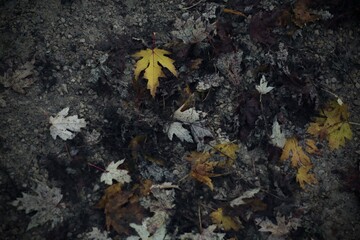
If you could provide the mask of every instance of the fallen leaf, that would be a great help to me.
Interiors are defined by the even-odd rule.
[[[225,8],[223,10],[224,13],[228,13],[240,16],[247,18],[247,16],[243,13],[239,11],[231,9]]]
[[[176,120],[180,121],[184,123],[193,123],[200,120],[200,117],[204,117],[207,115],[206,113],[195,109],[196,108],[191,108],[184,110],[183,110],[185,105],[186,104],[184,104],[174,112],[173,117]]]
[[[316,178],[315,178],[314,174],[310,174],[308,173],[312,166],[301,166],[298,170],[296,177],[297,182],[299,183],[301,188],[304,189],[305,187],[305,183],[308,184],[316,184],[317,182]]]
[[[181,235],[180,234],[180,239],[183,240],[187,240],[191,239],[192,240],[205,240],[209,239],[214,240],[223,240],[226,234],[224,233],[215,233],[216,225],[214,224],[215,225],[211,225],[206,228],[202,230],[201,234],[197,233],[196,234],[192,233],[185,233]]]
[[[256,188],[249,190],[245,192],[240,196],[230,202],[230,206],[232,207],[246,204],[248,203],[243,200],[245,199],[249,199],[254,197],[260,190],[260,188]]]
[[[130,226],[135,229],[138,234],[139,237],[135,236],[131,236],[126,239],[127,240],[161,240],[165,239],[166,231],[166,227],[167,226],[163,225],[158,229],[157,229],[155,233],[151,234],[148,230],[146,225],[146,221],[144,220],[142,224],[140,225],[132,223],[131,222]]]
[[[281,130],[280,126],[277,120],[275,118],[275,120],[272,127],[272,135],[270,136],[271,142],[271,144],[277,147],[282,148],[284,147],[286,140],[285,135]]]
[[[112,239],[108,237],[109,232],[105,231],[101,232],[98,228],[94,227],[93,227],[91,232],[88,232],[86,235],[87,238],[93,240],[112,240]]]
[[[262,75],[262,78],[260,80],[260,84],[255,86],[256,90],[261,94],[263,95],[269,93],[270,91],[274,89],[274,87],[267,86],[268,83],[264,75]]]
[[[287,139],[281,155],[280,160],[284,161],[291,157],[291,163],[292,167],[305,166],[310,166],[311,164],[310,158],[306,155],[301,146],[299,146],[298,141],[294,138],[290,138],[288,139]]]
[[[213,223],[217,225],[217,227],[222,229],[226,231],[232,230],[237,231],[241,228],[243,227],[239,220],[236,218],[231,217],[223,214],[223,210],[222,208],[218,208],[218,209],[210,214],[210,216],[212,220]]]
[[[345,145],[346,139],[351,140],[352,138],[352,132],[350,126],[348,122],[349,116],[348,108],[346,104],[340,104],[335,101],[331,101],[320,113],[320,117],[316,118],[314,122],[309,125],[307,132],[311,134],[316,137],[323,138],[327,138],[331,150],[337,149]]]
[[[310,154],[318,154],[319,152],[319,150],[317,146],[316,147],[316,142],[312,139],[306,139],[305,142],[306,146],[305,148],[306,152],[308,152]]]
[[[277,224],[275,224],[270,220],[266,218],[266,220],[262,220],[258,218],[254,220],[256,224],[257,225],[261,227],[259,230],[261,232],[270,232],[272,236],[277,237],[281,237],[286,235],[290,233],[291,230],[296,230],[300,225],[300,219],[296,218],[291,218],[286,221],[284,216],[277,215],[276,218]]]
[[[130,176],[128,175],[128,171],[126,170],[121,169],[117,169],[119,165],[121,165],[125,160],[126,159],[122,159],[115,163],[112,161],[108,166],[106,169],[106,172],[102,173],[100,181],[103,182],[105,182],[105,184],[112,185],[114,179],[115,180],[121,184],[125,183],[129,183],[131,180]]]
[[[137,61],[135,70],[134,75],[135,73],[135,80],[138,80],[141,72],[145,70],[144,78],[148,79],[147,89],[149,89],[152,96],[155,97],[157,87],[159,86],[159,77],[165,77],[163,70],[162,72],[162,67],[166,68],[173,74],[177,77],[177,72],[174,65],[173,66],[174,60],[164,55],[170,54],[170,52],[162,49],[154,48],[156,49],[150,49],[142,50],[132,55],[135,58],[142,58]]]
[[[183,127],[182,123],[178,122],[174,122],[170,124],[165,126],[164,131],[167,132],[169,138],[172,142],[173,136],[174,135],[176,135],[182,142],[184,141],[188,142],[193,143],[193,141],[192,137],[190,133],[187,129]]]
[[[30,77],[33,75],[35,59],[32,60],[27,62],[16,70],[15,71],[12,75],[11,77],[0,77],[0,83],[1,83],[6,87],[10,87],[16,92],[23,94],[25,94],[25,92],[24,88],[28,88],[29,87],[35,82],[33,78]]]
[[[191,169],[190,176],[195,179],[205,184],[212,190],[214,189],[212,181],[210,177],[220,176],[220,174],[216,174],[212,173],[214,169],[214,168],[217,164],[216,162],[212,162],[208,161],[211,155],[209,152],[199,153],[201,152],[191,152],[190,155],[185,158],[187,160],[191,162]]]
[[[239,151],[239,147],[238,144],[235,144],[230,142],[226,142],[224,143],[218,144],[213,147],[214,150],[218,152],[223,156],[224,156],[233,160],[236,160],[237,156],[237,153],[235,152]]]
[[[69,111],[69,107],[62,109],[54,118],[50,116],[50,120],[49,121],[52,125],[50,128],[50,133],[54,140],[55,140],[58,135],[62,140],[73,139],[75,136],[75,132],[80,132],[81,128],[85,128],[86,126],[86,121],[83,119],[79,119],[77,115],[66,117],[67,116]]]
[[[310,8],[309,10],[308,6],[311,0],[297,0],[297,1],[293,10],[294,14],[293,22],[298,26],[301,27],[305,26],[307,23],[312,22],[313,22],[319,19],[319,16],[315,14],[312,14]]]

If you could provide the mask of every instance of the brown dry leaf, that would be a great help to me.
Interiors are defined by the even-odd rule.
[[[311,162],[310,159],[303,150],[301,146],[299,146],[298,142],[295,137],[287,139],[281,155],[280,160],[284,161],[291,157],[291,163],[292,167],[305,166],[311,166]]]
[[[185,159],[191,162],[191,169],[190,176],[195,179],[205,184],[212,190],[214,189],[212,181],[210,177],[213,177],[220,176],[220,174],[216,174],[212,173],[217,164],[216,162],[210,162],[209,159],[212,155],[208,152],[201,153],[199,152],[191,152],[189,156],[185,157]]]
[[[36,81],[31,77],[33,74],[35,59],[32,60],[27,62],[16,70],[11,77],[8,78],[4,77],[0,77],[0,82],[6,87],[10,87],[16,92],[23,94],[25,94],[25,90],[24,89],[29,87]]]
[[[222,229],[225,231],[227,231],[232,230],[237,231],[243,227],[239,219],[225,215],[223,214],[223,210],[222,208],[218,208],[218,209],[210,214],[210,216],[212,220],[213,223],[217,225],[217,227]]]
[[[298,0],[295,4],[295,6],[293,10],[294,14],[293,22],[298,26],[301,27],[305,26],[307,23],[312,22],[313,22],[319,19],[319,16],[310,12],[311,11],[308,7],[310,0]]]
[[[240,16],[247,18],[247,16],[243,13],[239,11],[231,9],[225,8],[224,7],[223,12],[226,13],[232,14]]]
[[[203,61],[203,59],[199,58],[195,59],[190,61],[190,69],[193,70],[199,69]]]
[[[296,177],[297,182],[299,183],[301,188],[303,189],[305,188],[305,184],[316,184],[317,182],[316,178],[315,178],[314,174],[312,174],[308,173],[312,166],[301,166],[298,170]]]
[[[348,122],[349,116],[348,108],[346,104],[340,104],[336,101],[331,101],[320,113],[320,117],[316,118],[314,122],[309,125],[307,132],[317,137],[322,138],[327,138],[331,150],[337,149],[345,144],[346,139],[351,140],[352,138],[352,132],[350,126]]]
[[[113,197],[121,191],[121,186],[124,185],[120,183],[116,183],[106,188],[105,192],[101,199],[97,205],[98,208],[105,208],[106,203],[110,200],[109,199]]]

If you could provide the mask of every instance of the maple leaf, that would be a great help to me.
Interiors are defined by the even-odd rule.
[[[182,123],[178,122],[174,122],[170,124],[165,126],[164,131],[167,132],[169,138],[172,142],[173,136],[174,135],[176,135],[182,142],[184,141],[188,142],[193,143],[193,141],[192,137],[190,133],[187,129],[183,127]]]
[[[212,221],[215,224],[220,228],[221,228],[226,231],[232,230],[237,231],[241,228],[242,228],[242,225],[239,220],[223,214],[223,210],[222,208],[218,208],[218,209],[210,214]]]
[[[260,85],[256,85],[256,89],[259,93],[263,95],[268,93],[273,89],[275,88],[273,87],[269,87],[267,86],[268,82],[267,82],[265,77],[263,74],[262,77],[260,80]]]
[[[346,104],[340,104],[336,101],[331,101],[327,106],[327,107],[320,112],[320,117],[316,118],[314,122],[309,125],[307,132],[317,137],[323,138],[327,138],[331,150],[337,149],[345,144],[346,139],[351,140],[352,138],[352,132],[350,126],[348,122],[349,116],[348,108]]]
[[[36,212],[31,218],[31,220],[27,228],[29,230],[40,225],[42,225],[49,221],[52,223],[50,228],[54,228],[58,224],[63,221],[63,213],[58,206],[63,196],[60,189],[55,187],[51,188],[44,183],[38,181],[37,187],[33,190],[37,195],[22,193],[23,197],[17,199],[10,203],[14,206],[19,210],[24,210],[27,214],[31,212]]]
[[[142,58],[137,61],[134,73],[135,77],[135,80],[138,80],[141,72],[145,70],[144,76],[148,81],[147,85],[147,89],[149,89],[152,96],[155,97],[157,87],[159,86],[159,77],[165,77],[164,71],[163,73],[162,67],[166,68],[173,74],[177,77],[177,72],[174,65],[173,66],[174,60],[164,55],[170,54],[170,52],[162,49],[155,48],[151,49],[142,50],[132,55],[135,58]]]
[[[98,228],[94,227],[93,227],[91,232],[88,232],[86,235],[87,238],[93,240],[113,240],[107,236],[109,235],[107,234],[110,234],[106,231],[101,232]]]
[[[255,220],[256,225],[262,227],[258,230],[261,232],[271,232],[272,237],[280,237],[289,234],[292,229],[296,230],[299,227],[300,223],[300,219],[296,218],[291,218],[286,221],[284,216],[282,216],[278,214],[276,217],[277,224],[275,224],[270,220],[266,218],[266,220],[262,220],[258,218],[256,219]]]
[[[50,128],[50,133],[54,140],[55,140],[58,135],[62,140],[72,139],[76,136],[74,132],[80,132],[81,128],[85,128],[86,126],[86,121],[83,119],[79,119],[77,115],[70,116],[66,117],[67,116],[69,111],[69,107],[67,107],[62,110],[54,117],[50,116],[50,120],[49,121],[52,125]]]
[[[104,182],[109,185],[112,185],[113,179],[122,184],[123,183],[129,183],[131,180],[130,176],[128,175],[128,171],[126,170],[121,169],[117,169],[119,165],[121,165],[125,160],[126,159],[122,159],[115,163],[112,161],[108,166],[106,169],[106,172],[102,173],[101,178],[101,182]]]
[[[232,207],[246,204],[247,202],[244,201],[244,199],[249,199],[254,197],[260,190],[260,188],[256,188],[249,190],[245,192],[239,197],[235,199],[230,202],[230,206]]]
[[[190,240],[188,239],[195,240],[204,240],[208,239],[215,240],[223,240],[226,234],[222,233],[215,233],[214,230],[216,229],[216,225],[215,224],[213,225],[208,226],[208,228],[202,230],[201,234],[197,233],[196,234],[192,233],[185,233],[179,236],[181,240]]]
[[[310,184],[316,184],[317,182],[316,178],[315,178],[314,174],[309,174],[308,171],[313,167],[311,166],[301,166],[298,170],[296,177],[297,182],[299,183],[301,188],[304,189],[305,187],[305,183]]]
[[[190,176],[195,179],[205,184],[212,190],[214,189],[212,181],[210,177],[220,176],[220,174],[216,174],[212,173],[213,170],[217,163],[208,161],[211,156],[212,155],[208,152],[201,153],[199,152],[191,152],[191,154],[185,158],[187,160],[191,162],[191,169]]]
[[[221,153],[221,155],[229,158],[233,160],[236,160],[237,156],[236,152],[239,150],[239,146],[236,144],[230,142],[226,142],[224,143],[218,144],[213,147],[215,150]]]
[[[316,142],[312,139],[306,139],[305,142],[306,146],[305,148],[306,152],[308,152],[310,154],[318,154],[319,152],[319,150],[317,146],[316,147]]]
[[[291,163],[292,167],[303,166],[311,166],[311,162],[310,159],[303,150],[301,146],[299,146],[298,141],[294,138],[290,138],[288,139],[287,139],[281,155],[279,160],[287,160],[291,155]]]

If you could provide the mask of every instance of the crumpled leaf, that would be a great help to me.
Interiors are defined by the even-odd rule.
[[[230,206],[232,207],[246,204],[248,203],[243,200],[245,199],[249,199],[254,197],[260,190],[260,188],[255,188],[250,190],[249,190],[245,192],[239,197],[238,197],[230,202]]]
[[[263,95],[268,93],[275,88],[273,87],[267,86],[268,82],[267,82],[265,77],[263,74],[262,77],[260,80],[260,84],[255,86],[256,90],[261,94]]]
[[[320,117],[316,118],[314,122],[309,125],[307,132],[317,137],[323,138],[327,138],[331,150],[337,149],[345,145],[346,139],[351,140],[352,138],[352,132],[350,126],[348,122],[349,116],[348,108],[346,104],[340,104],[335,101],[333,101],[328,104],[328,106],[320,112]]]
[[[206,113],[195,109],[196,108],[191,108],[184,110],[183,109],[185,105],[186,104],[184,104],[174,112],[173,117],[176,120],[181,121],[181,122],[190,124],[200,120],[200,117],[204,117],[207,115]]]
[[[300,219],[296,218],[291,218],[286,221],[284,216],[277,215],[276,218],[277,224],[274,224],[271,220],[267,219],[263,220],[259,218],[255,219],[256,226],[257,225],[261,227],[259,230],[261,232],[270,232],[272,236],[277,237],[281,237],[286,235],[290,233],[291,230],[296,230],[300,225]]]
[[[296,177],[297,182],[299,183],[301,188],[304,189],[305,189],[305,184],[316,184],[317,182],[317,181],[314,174],[312,174],[308,173],[312,166],[301,166],[298,170]]]
[[[147,89],[149,89],[152,96],[155,97],[157,87],[159,86],[159,77],[165,77],[163,70],[162,72],[162,67],[167,68],[173,75],[177,76],[177,72],[174,65],[173,66],[174,60],[164,55],[170,54],[170,52],[159,48],[150,49],[142,50],[132,55],[135,58],[142,58],[137,61],[135,70],[134,75],[135,73],[135,80],[138,80],[141,72],[145,70],[144,78],[148,79]]]
[[[122,184],[125,183],[129,183],[131,180],[130,176],[128,175],[128,171],[126,170],[121,169],[117,169],[119,165],[121,165],[125,160],[126,159],[122,159],[115,163],[112,161],[108,166],[106,169],[106,172],[102,173],[100,181],[103,182],[105,182],[105,184],[112,185],[114,180]]]
[[[204,142],[206,137],[211,139],[214,138],[214,137],[211,131],[205,127],[199,122],[197,122],[190,125],[191,132],[195,141],[197,144],[197,151],[200,151],[204,149],[205,144]]]
[[[85,119],[79,119],[77,115],[66,117],[67,116],[69,111],[69,107],[67,107],[62,110],[54,117],[51,116],[49,121],[52,125],[50,128],[50,133],[54,140],[55,140],[58,135],[62,140],[73,139],[75,136],[75,132],[80,132],[81,128],[85,128],[86,127],[86,123]]]
[[[288,139],[287,139],[281,155],[279,160],[286,160],[291,157],[291,163],[292,167],[303,166],[311,166],[311,162],[310,159],[303,150],[301,146],[299,146],[298,141],[294,138],[290,138]]]
[[[106,231],[101,232],[97,227],[93,227],[91,232],[88,232],[86,235],[87,238],[93,240],[112,240],[112,239],[108,237],[108,232]]]
[[[201,234],[197,233],[196,234],[192,233],[185,233],[181,235],[180,236],[180,240],[211,240],[223,240],[226,234],[224,233],[215,233],[214,230],[215,230],[217,226],[215,224],[209,226],[202,231]]]
[[[173,136],[174,135],[176,135],[182,142],[184,141],[188,142],[193,143],[193,141],[192,137],[190,133],[187,129],[183,127],[182,123],[178,122],[174,122],[165,127],[164,131],[167,132],[169,138],[172,142]]]
[[[241,228],[243,228],[242,224],[241,223],[237,218],[228,216],[223,214],[223,210],[222,208],[218,208],[218,209],[210,214],[212,221],[215,224],[220,228],[226,231],[232,230],[237,231]]]
[[[271,144],[277,147],[282,148],[284,147],[286,140],[285,135],[281,130],[280,126],[277,120],[275,118],[275,120],[272,127],[272,135],[270,136],[271,142]]]
[[[26,214],[30,213],[35,211],[37,213],[31,217],[31,221],[28,225],[27,230],[29,230],[33,228],[44,224],[47,222],[51,222],[51,228],[53,228],[58,224],[63,221],[63,214],[61,210],[58,205],[60,202],[63,196],[60,189],[55,187],[53,188],[48,187],[45,183],[39,182],[38,181],[37,186],[33,191],[37,194],[35,195],[28,194],[26,193],[22,193],[23,197],[17,199],[10,204],[14,206],[19,210],[25,210]]]

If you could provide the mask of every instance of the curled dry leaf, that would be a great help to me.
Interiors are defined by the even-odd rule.
[[[220,228],[226,231],[232,230],[237,231],[243,227],[239,219],[235,218],[236,217],[231,217],[223,214],[223,210],[222,208],[218,208],[218,209],[210,214],[212,221],[215,224]]]

